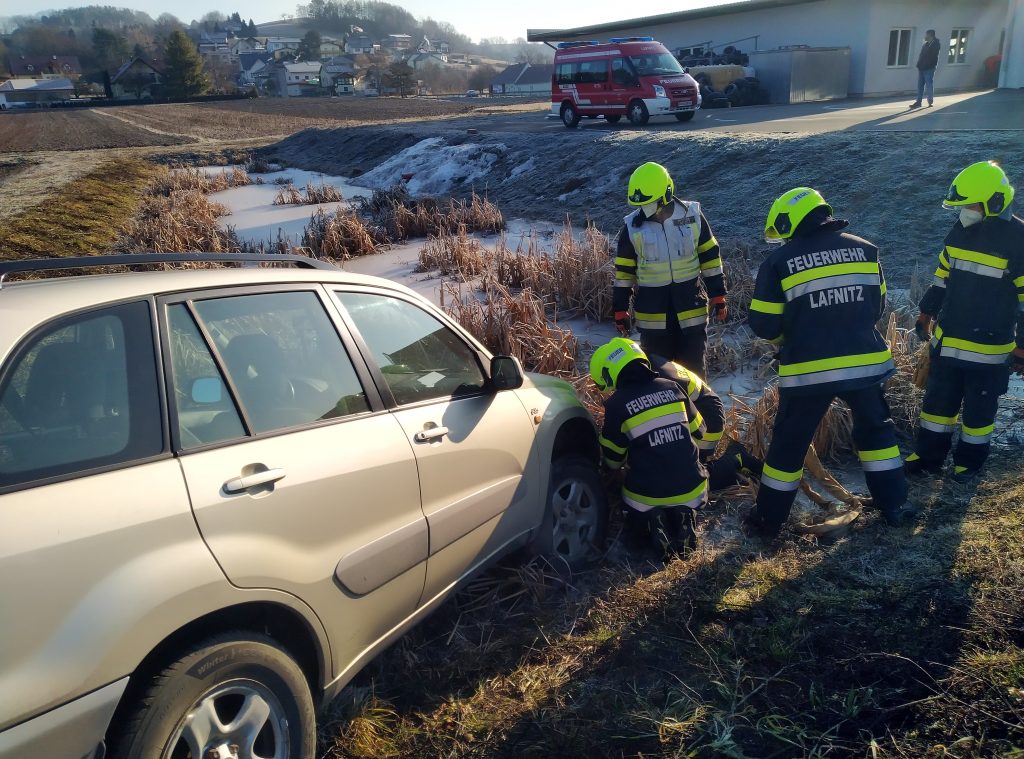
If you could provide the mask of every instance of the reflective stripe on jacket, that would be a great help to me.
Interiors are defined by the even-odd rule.
[[[626,217],[618,239],[615,261],[615,285],[613,293],[613,308],[616,312],[629,310],[631,296],[636,288],[635,316],[638,327],[645,329],[666,329],[669,317],[674,317],[682,328],[703,326],[707,321],[707,298],[726,294],[723,268],[718,244],[698,203],[674,199],[671,216],[663,222],[644,218],[639,209]]]
[[[694,441],[701,452],[714,451],[723,436],[725,424],[725,408],[720,398],[709,385],[696,374],[681,364],[653,354],[647,354],[653,369],[658,376],[676,382],[686,393],[704,422],[706,429],[702,438]]]
[[[875,326],[884,309],[886,286],[876,247],[866,240],[844,232],[846,222],[831,219],[804,232],[801,227],[788,243],[772,252],[759,268],[748,320],[755,334],[780,346],[779,367],[780,387],[796,392],[839,392],[868,386],[882,381],[896,371],[887,345]]]
[[[657,377],[643,364],[635,362],[620,373],[618,388],[605,402],[605,418],[600,440],[605,464],[614,469],[629,463],[622,492],[626,504],[641,511],[662,507],[688,506],[696,509],[707,501],[707,472],[699,461],[694,439],[703,436],[704,426],[687,395],[675,382]],[[639,367],[626,377],[625,372],[635,367]]]
[[[958,220],[945,239],[931,285],[920,302],[920,311],[938,318],[931,345],[941,357],[973,365],[996,365],[1005,363],[1015,347],[1024,347],[1024,221],[1017,217],[990,217],[965,229]]]

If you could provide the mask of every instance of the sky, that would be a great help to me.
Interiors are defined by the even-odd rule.
[[[449,22],[460,32],[477,41],[481,38],[503,37],[510,41],[525,36],[527,28],[565,28],[645,16],[719,4],[730,0],[651,0],[636,6],[616,0],[589,0],[585,3],[543,0],[486,1],[474,0],[387,0],[393,4],[401,6],[418,18],[430,17],[435,20]],[[115,5],[145,12],[154,18],[167,11],[187,23],[213,10],[228,14],[236,10],[246,19],[251,18],[257,23],[274,21],[294,15],[295,5],[286,0],[182,0],[91,0],[79,3],[62,2],[51,0],[1,0],[0,16],[30,14],[79,5]]]

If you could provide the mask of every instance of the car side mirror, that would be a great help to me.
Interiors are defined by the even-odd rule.
[[[519,360],[511,356],[495,356],[491,358],[490,369],[490,375],[493,388],[498,391],[516,389],[522,386],[524,381],[524,374]]]
[[[202,377],[194,380],[191,389],[191,398],[193,402],[200,404],[215,404],[221,402],[223,395],[223,383],[219,377]]]

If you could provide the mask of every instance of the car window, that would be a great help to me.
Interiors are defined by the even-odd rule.
[[[0,486],[10,486],[33,480],[79,472],[156,455],[163,450],[163,428],[149,305],[142,301],[79,315],[37,335],[15,354],[14,362],[4,374],[4,384],[0,394]]]
[[[397,298],[369,293],[337,292],[336,297],[348,312],[377,363],[397,403],[402,404],[475,393],[483,390],[486,378],[480,366],[476,352],[453,331],[436,318],[417,306]]]
[[[176,304],[167,309],[169,348],[172,370],[172,385],[175,398],[176,422],[182,447],[186,449],[246,436],[241,417],[210,351],[194,321],[184,305]]]
[[[260,433],[369,411],[369,404],[351,361],[320,300],[312,291],[265,293],[195,301],[194,308],[213,340],[255,432]]]

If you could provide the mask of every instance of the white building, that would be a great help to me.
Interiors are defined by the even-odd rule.
[[[635,36],[653,36],[671,50],[709,47],[719,52],[729,44],[746,53],[802,46],[814,48],[849,48],[849,95],[887,95],[916,91],[917,75],[915,64],[927,29],[934,29],[943,46],[934,80],[937,92],[979,89],[987,84],[985,61],[1002,53],[1001,87],[1024,87],[1024,0],[749,0],[711,7],[560,30],[528,30],[528,41],[549,42]]]

